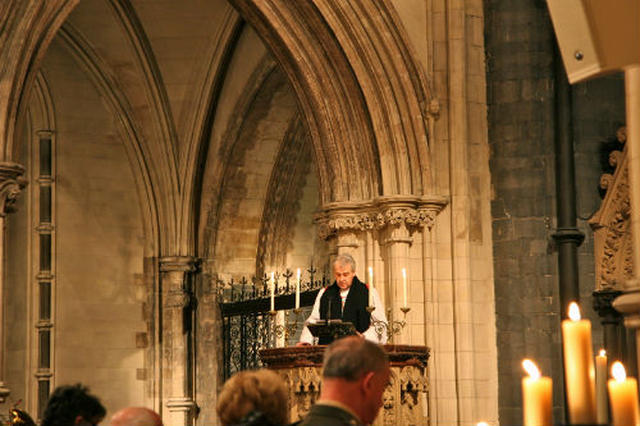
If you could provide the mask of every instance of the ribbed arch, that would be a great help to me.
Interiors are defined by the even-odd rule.
[[[3,9],[8,12],[0,23],[0,46],[2,50],[0,54],[0,97],[4,100],[0,105],[0,161],[15,161],[19,155],[13,151],[16,126],[16,121],[26,107],[38,72],[40,63],[57,31],[80,0],[60,0],[42,1],[8,0]]]
[[[431,173],[425,107],[428,96],[423,77],[389,0],[315,0],[307,2],[293,2],[286,0],[233,0],[234,4],[263,38],[289,77],[299,99],[313,143],[321,189],[321,202],[325,204],[336,201],[359,201],[385,195],[407,194],[422,195],[431,193]]]

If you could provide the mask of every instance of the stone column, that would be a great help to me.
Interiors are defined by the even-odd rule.
[[[162,395],[169,414],[163,413],[164,424],[179,426],[193,425],[195,404],[193,397],[193,293],[194,274],[196,270],[194,258],[186,256],[180,257],[164,257],[159,259],[160,281],[162,308],[161,318],[162,322]]]
[[[636,368],[640,366],[640,291],[637,287],[637,281],[634,290],[629,290],[614,300],[613,307],[621,313],[624,317],[624,325],[634,332],[636,345]],[[639,368],[635,369],[638,371]]]
[[[18,164],[12,163],[0,162],[0,403],[4,403],[10,392],[4,382],[4,355],[5,351],[4,344],[4,282],[5,274],[4,267],[5,219],[6,215],[17,210],[21,190],[26,184],[18,178],[24,173],[24,168]]]
[[[622,315],[614,309],[612,304],[615,299],[622,294],[622,291],[608,290],[602,290],[593,292],[593,307],[601,319],[601,324],[603,325],[604,337],[604,348],[606,349],[609,360],[623,360],[622,356],[625,352],[625,349],[623,319]]]
[[[389,298],[387,301],[387,318],[391,325],[396,321],[402,321],[406,319],[404,314],[401,309],[405,308],[409,308],[410,279],[410,275],[407,276],[407,300],[405,305],[403,291],[402,268],[407,274],[411,274],[409,266],[409,249],[413,240],[406,223],[398,214],[401,211],[396,211],[393,220],[386,228],[384,241],[385,249],[385,255],[387,267],[386,275],[388,286]],[[390,343],[398,343],[409,344],[409,327],[405,327],[400,330],[400,336],[390,335]]]

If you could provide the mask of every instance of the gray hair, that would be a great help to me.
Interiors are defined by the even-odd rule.
[[[356,263],[354,259],[350,254],[346,253],[342,253],[342,254],[337,255],[333,262],[333,264],[334,268],[336,264],[345,265],[350,265],[353,272],[357,271],[356,270]]]
[[[324,354],[323,373],[323,378],[340,378],[350,381],[357,381],[364,375],[369,372],[378,372],[383,370],[389,363],[388,357],[382,347],[359,336],[349,336],[332,342],[326,349]]]

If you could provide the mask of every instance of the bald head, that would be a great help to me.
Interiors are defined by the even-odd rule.
[[[155,412],[147,408],[141,407],[128,407],[116,412],[111,419],[111,426],[162,426],[162,421],[159,415]]]

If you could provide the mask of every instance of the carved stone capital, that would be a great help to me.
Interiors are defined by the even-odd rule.
[[[189,276],[196,270],[197,262],[195,258],[187,256],[180,256],[178,257],[164,257],[159,259],[159,268],[161,273],[163,294],[163,307],[168,308],[184,308],[190,305],[192,299],[189,281]]]
[[[613,307],[625,317],[624,322],[626,327],[640,329],[640,289],[637,289],[625,292],[614,300]],[[633,284],[637,286],[637,283]]]
[[[19,178],[24,174],[24,167],[14,163],[0,162],[0,217],[4,217],[8,214],[16,211],[19,203],[21,191],[26,185],[26,181]]]
[[[333,203],[323,206],[315,218],[318,228],[319,235],[323,240],[346,231],[355,233],[373,230],[381,230],[388,227],[405,227],[410,230],[422,227],[431,228],[435,222],[435,218],[448,202],[445,198],[433,196],[429,197],[405,196],[386,196],[363,202],[351,202]]]
[[[601,319],[602,324],[619,324],[622,320],[622,316],[613,306],[613,301],[623,293],[621,291],[605,290],[593,292],[593,307]]]
[[[386,229],[387,233],[384,239],[384,244],[389,244],[402,243],[411,244],[412,240],[411,235],[409,229],[404,221],[397,224],[393,224]]]

